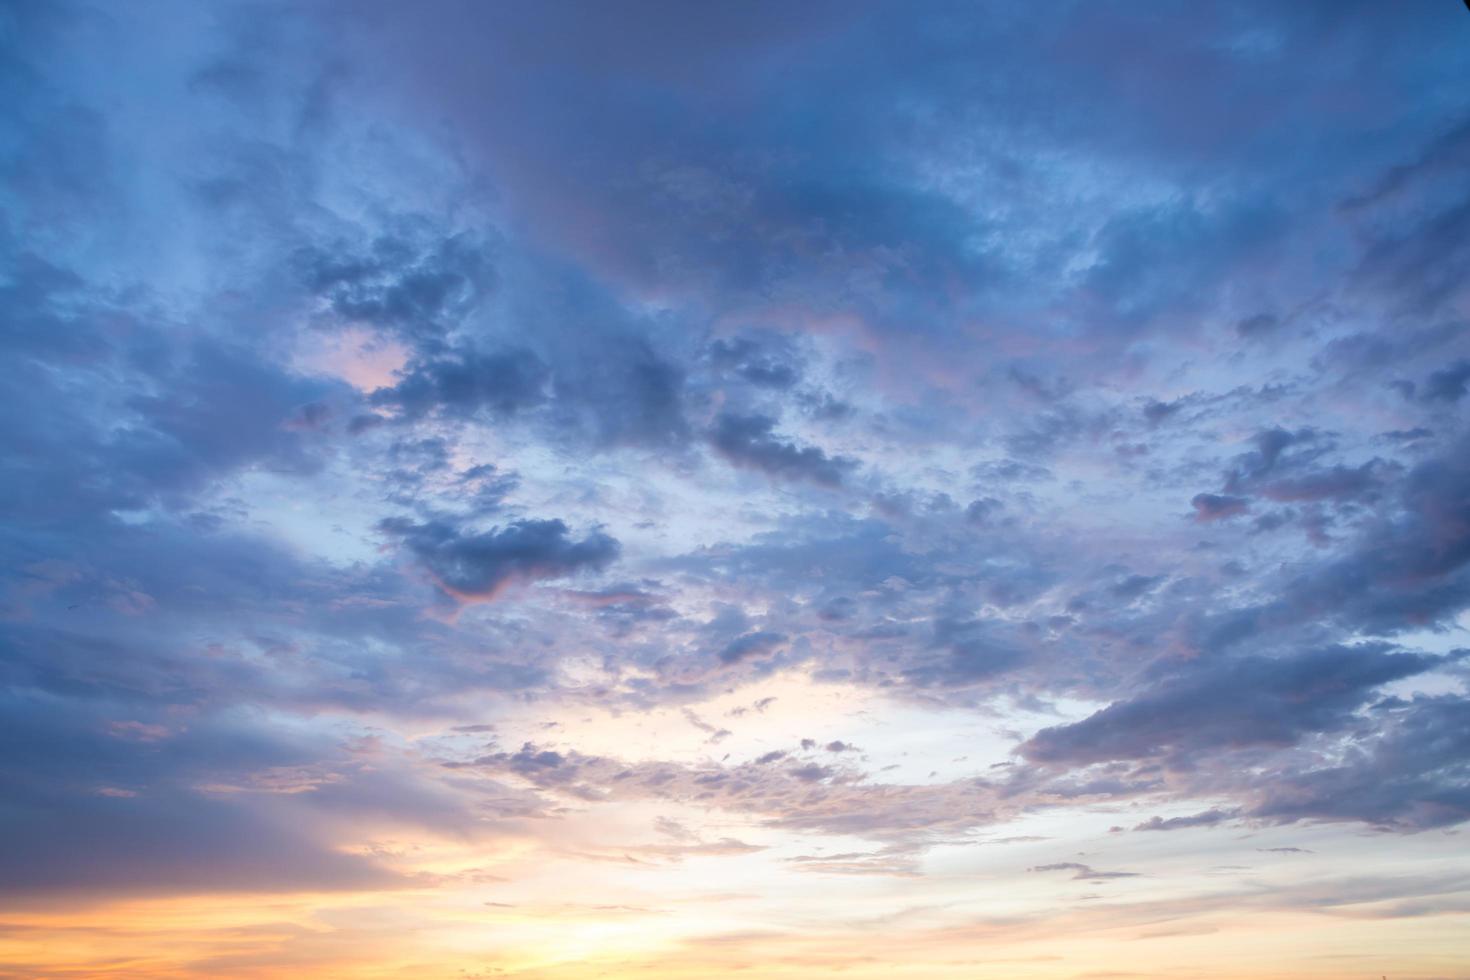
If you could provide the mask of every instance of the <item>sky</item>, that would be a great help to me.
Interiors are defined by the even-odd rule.
[[[1145,3],[260,1],[0,3],[0,978],[901,978],[1470,979],[1470,15],[1458,0]]]

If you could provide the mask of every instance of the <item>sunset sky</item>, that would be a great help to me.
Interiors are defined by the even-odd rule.
[[[5,0],[0,18],[0,978],[291,978],[1039,980],[1467,980],[1470,957],[1470,17],[1461,0],[1047,3],[404,0],[264,2]]]

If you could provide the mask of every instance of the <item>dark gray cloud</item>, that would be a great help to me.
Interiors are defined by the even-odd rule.
[[[1134,831],[1165,831],[1198,827],[1211,827],[1239,817],[1239,810],[1229,810],[1213,809],[1188,816],[1170,818],[1154,817],[1133,827]]]
[[[1175,765],[1191,765],[1194,756],[1257,746],[1286,747],[1313,733],[1338,731],[1350,724],[1357,710],[1367,703],[1380,685],[1429,670],[1438,658],[1392,651],[1381,646],[1331,647],[1277,659],[1253,656],[1221,659],[1181,666],[1138,694],[1073,724],[1043,729],[1020,748],[1025,757],[1036,762],[1065,765],[1086,764],[1119,759],[1155,759]],[[1229,699],[1220,697],[1222,690],[1231,692]]]
[[[1372,735],[1348,745],[1339,762],[1298,772],[1278,771],[1262,784],[1259,803],[1251,814],[1276,821],[1323,820],[1353,820],[1392,829],[1417,830],[1454,825],[1470,818],[1470,728],[1470,701],[1454,694],[1379,705],[1373,711],[1382,726]]]
[[[1249,499],[1244,497],[1207,493],[1201,493],[1192,498],[1191,503],[1195,510],[1195,520],[1202,522],[1209,522],[1223,520],[1240,515],[1249,510]]]
[[[485,245],[462,233],[434,240],[434,224],[425,218],[400,220],[400,227],[378,237],[359,252],[342,242],[331,246],[303,246],[292,258],[306,289],[321,298],[335,317],[346,322],[364,322],[386,327],[415,342],[435,347],[444,335],[476,310],[496,281]]]
[[[988,497],[984,498],[978,498],[970,502],[965,509],[965,516],[970,522],[982,525],[988,523],[999,509],[1003,506],[1002,502],[995,498]]]
[[[1375,291],[1388,296],[1395,309],[1422,316],[1440,312],[1458,289],[1459,271],[1467,259],[1465,232],[1470,226],[1470,199],[1452,175],[1462,168],[1470,126],[1461,117],[1451,129],[1429,144],[1416,160],[1389,168],[1366,194],[1352,196],[1342,203],[1343,210],[1357,219],[1377,218],[1368,231],[1368,244],[1355,271],[1361,292]]]
[[[1279,601],[1242,614],[1260,625],[1312,616],[1327,616],[1370,632],[1390,634],[1436,622],[1470,603],[1470,580],[1465,571],[1470,562],[1470,467],[1461,441],[1447,445],[1443,454],[1418,464],[1396,485],[1396,505],[1371,524],[1347,552],[1288,580]]]
[[[1392,469],[1382,461],[1375,459],[1356,467],[1336,466],[1269,481],[1259,487],[1258,492],[1269,499],[1285,502],[1303,502],[1329,500],[1360,500],[1377,494],[1385,485],[1386,470]]]
[[[1470,382],[1470,360],[1461,360],[1446,368],[1432,372],[1425,381],[1420,392],[1420,397],[1429,402],[1438,402],[1457,403],[1467,393],[1467,382]]]
[[[526,350],[508,350],[490,354],[468,351],[446,358],[418,363],[395,385],[374,392],[371,399],[375,404],[398,407],[411,419],[437,410],[453,416],[470,417],[481,411],[500,416],[507,416],[545,402],[549,371],[535,355]]]
[[[414,880],[371,857],[341,853],[330,832],[332,811],[375,812],[405,824],[474,832],[475,818],[468,803],[401,767],[370,763],[342,745],[314,743],[238,719],[188,719],[155,712],[147,701],[127,707],[114,700],[77,704],[59,714],[52,699],[12,694],[5,697],[0,739],[6,761],[0,765],[8,788],[4,832],[29,843],[26,848],[7,848],[0,858],[0,902],[10,906],[47,893],[75,898],[217,892],[279,892],[409,887]]]
[[[402,541],[443,591],[461,600],[492,599],[511,583],[563,578],[584,571],[602,570],[618,557],[621,549],[617,541],[601,531],[592,531],[580,540],[573,538],[567,525],[559,520],[521,520],[485,531],[468,530],[440,521],[418,523],[398,518],[385,520],[378,525],[383,532]]]
[[[92,336],[98,345],[96,357],[80,365],[24,360],[9,363],[0,380],[12,399],[51,397],[53,409],[44,415],[19,415],[4,433],[8,451],[4,496],[12,512],[35,520],[64,522],[117,510],[140,510],[155,506],[177,508],[216,481],[250,468],[301,478],[319,471],[330,452],[331,404],[349,404],[353,398],[341,385],[294,375],[246,347],[204,337],[170,343],[169,333],[138,323],[133,348],[119,349],[90,323],[66,317],[55,326]],[[81,290],[57,306],[94,303],[96,298]],[[90,316],[112,316],[105,307],[88,309]]]
[[[807,480],[821,486],[838,487],[857,466],[856,460],[841,456],[830,456],[820,448],[800,445],[782,440],[773,434],[777,420],[769,416],[721,413],[710,434],[710,442],[720,454],[734,465],[759,470],[783,479]]]
[[[784,634],[767,631],[757,631],[744,634],[730,641],[719,653],[721,663],[732,664],[754,658],[758,658],[770,655],[788,639]]]
[[[986,681],[1020,667],[1030,659],[1029,653],[1017,639],[984,622],[941,619],[935,623],[933,644],[944,652],[936,658],[923,660],[906,670],[905,676],[917,686],[961,686]]]
[[[1210,302],[1205,292],[1226,278],[1223,273],[1246,255],[1271,242],[1285,230],[1286,216],[1266,201],[1245,201],[1205,209],[1189,201],[1138,210],[1111,218],[1098,232],[1096,242],[1101,258],[1089,271],[1084,282],[1089,293],[1106,299],[1111,310],[1124,322],[1145,320],[1164,310],[1175,311]]]
[[[729,340],[717,340],[711,344],[709,351],[710,360],[718,368],[732,372],[756,387],[784,390],[792,387],[801,379],[801,369],[794,354],[785,345],[770,342],[762,343],[747,337],[737,337]]]

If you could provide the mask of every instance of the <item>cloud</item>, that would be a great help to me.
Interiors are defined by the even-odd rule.
[[[1339,466],[1310,472],[1298,477],[1288,477],[1267,482],[1259,487],[1258,492],[1269,499],[1285,502],[1305,502],[1329,500],[1360,500],[1378,493],[1385,484],[1385,471],[1391,469],[1381,461],[1375,459],[1354,468]]]
[[[1367,526],[1348,551],[1298,573],[1280,587],[1281,599],[1238,615],[1235,621],[1256,627],[1313,616],[1327,616],[1374,633],[1389,634],[1435,622],[1470,603],[1470,581],[1465,571],[1470,562],[1470,464],[1466,464],[1461,441],[1446,445],[1441,453],[1418,464],[1397,484],[1393,507]]]
[[[1470,699],[1451,695],[1434,697],[1424,696],[1404,704],[1379,708],[1383,723],[1376,733],[1352,746],[1338,762],[1298,772],[1277,772],[1265,783],[1252,816],[1284,822],[1307,820],[1359,821],[1389,829],[1412,831],[1455,825],[1470,818],[1470,765],[1466,761],[1470,740],[1463,725],[1470,720]]]
[[[107,701],[71,701],[59,712],[55,698],[6,694],[0,739],[7,761],[0,766],[9,789],[6,830],[29,842],[26,848],[7,848],[0,860],[0,902],[17,906],[47,894],[84,898],[219,892],[282,892],[405,888],[414,884],[413,878],[372,856],[343,853],[336,820],[375,812],[403,825],[473,832],[475,819],[467,803],[395,762],[362,759],[336,741],[316,741],[241,721],[194,716],[189,723],[143,745],[114,736],[101,725],[109,710]],[[44,732],[46,748],[21,754],[21,745]],[[153,712],[145,699],[134,711]]]
[[[711,443],[719,453],[734,465],[758,470],[783,479],[807,480],[823,487],[838,487],[857,466],[857,461],[841,456],[830,456],[817,447],[802,447],[779,439],[772,434],[777,421],[769,416],[721,413],[710,435]]]
[[[766,657],[774,652],[789,639],[784,634],[767,631],[757,631],[744,634],[729,642],[719,653],[719,658],[722,663],[729,664],[739,663],[748,659]]]
[[[1249,500],[1243,497],[1205,493],[1201,493],[1192,498],[1191,503],[1196,512],[1195,520],[1201,522],[1212,522],[1227,519],[1244,513],[1249,510]]]
[[[893,842],[930,841],[930,835],[965,830],[994,821],[999,803],[994,789],[971,779],[925,785],[864,783],[852,769],[796,761],[777,751],[742,764],[727,766],[710,763],[690,765],[666,761],[625,762],[614,758],[547,750],[529,742],[515,752],[497,752],[447,764],[456,772],[498,779],[510,774],[526,780],[537,789],[581,801],[658,800],[721,808],[759,818],[764,826],[799,831],[854,835]]]
[[[1182,666],[1129,699],[1117,702],[1077,723],[1043,729],[1019,748],[1025,758],[1038,763],[1077,765],[1120,759],[1157,759],[1172,765],[1189,765],[1199,756],[1255,746],[1291,746],[1310,733],[1342,730],[1381,684],[1427,671],[1439,661],[1430,656],[1393,652],[1381,645],[1327,648],[1281,658],[1246,656]],[[1230,698],[1220,698],[1220,691],[1232,691]]]
[[[1470,216],[1470,202],[1451,176],[1464,159],[1470,125],[1461,118],[1425,146],[1413,161],[1390,166],[1367,192],[1350,196],[1340,204],[1343,211],[1358,218],[1369,214],[1380,221],[1372,230],[1356,272],[1362,291],[1375,290],[1389,295],[1396,309],[1432,314],[1455,295],[1459,286],[1454,270],[1465,257],[1462,236]],[[1450,379],[1448,391],[1452,393],[1455,383]]]
[[[237,902],[208,936],[159,918],[158,972],[334,971],[303,953],[432,935],[462,887],[520,886],[593,860],[610,881],[659,891],[677,861],[735,859],[756,886],[750,921],[791,921],[785,874],[894,875],[918,897],[883,921],[946,915],[925,898],[927,855],[1024,820],[1068,821],[1094,806],[1143,831],[1287,823],[1305,852],[1326,821],[1420,836],[1412,846],[1380,833],[1384,861],[1445,860],[1470,814],[1465,669],[1453,632],[1470,603],[1470,445],[1466,441],[1466,118],[1442,97],[1464,70],[1451,10],[1310,3],[1146,10],[1089,3],[1006,12],[829,3],[622,7],[448,3],[431,11],[365,0],[278,8],[270,18],[171,6],[21,5],[0,38],[7,111],[0,143],[0,585],[0,781],[6,788],[0,891],[10,905],[224,892],[299,893],[299,914],[334,926],[281,939]],[[1367,855],[1358,880],[1222,894],[1219,880],[1170,874],[1178,906],[1405,914],[1456,907],[1449,884],[1385,882]],[[1094,871],[1079,839],[1035,867],[1077,882],[1151,873],[1172,838],[1130,835],[1130,871]],[[800,908],[813,926],[785,948],[852,947],[849,963],[877,971],[839,906]],[[48,934],[35,962],[97,947],[116,959],[54,967],[102,973],[132,956],[128,937]],[[1132,914],[1046,910],[1037,931]],[[770,962],[746,934],[690,944]],[[552,915],[642,915],[649,905],[546,907]],[[366,897],[404,886],[442,889],[446,904]],[[1010,928],[969,923],[925,948]],[[608,959],[593,936],[588,969],[637,969]],[[735,957],[684,970],[725,975]]]
[[[1467,393],[1467,382],[1470,382],[1470,360],[1461,360],[1448,367],[1432,372],[1423,385],[1421,396],[1425,401],[1456,403]]]
[[[1138,873],[1118,871],[1098,871],[1087,865],[1073,862],[1064,862],[1037,866],[1027,869],[1032,872],[1074,871],[1073,880],[1094,881],[1102,881],[1126,878],[1139,877]]]
[[[921,878],[920,865],[925,847],[917,844],[900,843],[886,846],[875,851],[842,852],[799,855],[784,859],[804,872],[833,875],[873,875],[906,878]]]
[[[747,337],[739,337],[729,340],[716,340],[709,347],[709,358],[716,367],[730,371],[756,387],[780,390],[790,389],[800,380],[801,371],[793,353],[776,345],[766,345]]]
[[[1245,256],[1266,246],[1283,233],[1286,215],[1263,201],[1243,201],[1207,208],[1188,202],[1136,209],[1113,217],[1097,232],[1096,246],[1101,256],[1084,277],[1089,294],[1106,299],[1115,316],[1126,322],[1148,318],[1163,310],[1180,310],[1208,299],[1200,291],[1224,280],[1223,272]]]
[[[305,287],[322,301],[337,319],[345,323],[367,323],[387,327],[414,341],[431,347],[481,305],[496,280],[485,246],[463,232],[434,239],[434,224],[424,218],[400,220],[398,228],[377,237],[361,252],[342,242],[329,246],[302,246],[293,257],[295,267]]]
[[[1239,814],[1238,810],[1214,809],[1187,816],[1171,818],[1154,817],[1133,827],[1134,831],[1165,831],[1215,825],[1236,818]]]
[[[613,335],[595,340],[574,336],[567,340],[577,349],[561,352],[563,366],[555,372],[555,390],[561,423],[587,431],[594,444],[608,447],[643,446],[680,449],[689,439],[692,431],[685,415],[685,370],[662,354],[645,338],[634,336]]]
[[[941,656],[918,662],[906,669],[905,676],[913,683],[921,687],[938,686],[962,686],[986,681],[1019,668],[1031,660],[1031,655],[1023,644],[994,626],[982,622],[941,619],[935,623],[934,645],[945,651]]]
[[[560,520],[522,520],[477,533],[440,521],[417,523],[401,518],[388,518],[378,525],[383,532],[402,541],[443,591],[462,602],[492,600],[512,583],[564,578],[582,571],[601,571],[617,558],[621,550],[619,542],[600,531],[593,531],[580,540],[572,538],[568,526]]]
[[[417,418],[436,410],[452,416],[469,417],[483,410],[495,416],[510,416],[545,401],[549,372],[536,356],[525,350],[507,350],[492,354],[462,352],[455,356],[416,364],[405,377],[392,387],[377,390],[370,399],[374,404],[398,407],[410,418]]]

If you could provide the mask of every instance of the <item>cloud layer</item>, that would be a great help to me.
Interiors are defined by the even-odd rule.
[[[0,345],[0,784],[0,972],[17,976],[515,975],[890,975],[900,961],[928,976],[1066,976],[1125,961],[1148,977],[1219,963],[1219,976],[1323,975],[1295,946],[1251,962],[1229,930],[1310,911],[1364,975],[1450,976],[1470,875],[1455,839],[1470,816],[1466,617],[1470,602],[1470,113],[1466,14],[1452,3],[1012,6],[853,4],[158,3],[20,3],[0,13]],[[1375,960],[1413,921],[1419,960]]]

